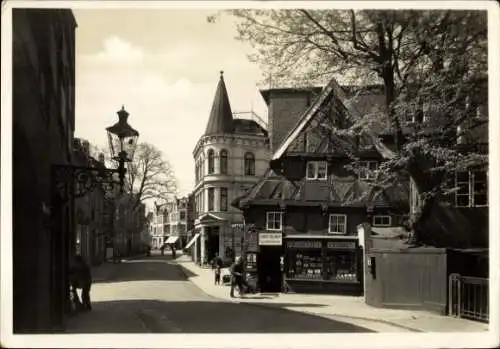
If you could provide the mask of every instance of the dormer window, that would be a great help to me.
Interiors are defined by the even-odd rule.
[[[378,161],[361,161],[360,164],[359,178],[362,179],[366,180],[370,180],[375,179],[376,175],[376,171],[378,170]]]
[[[307,164],[306,175],[306,179],[311,180],[326,180],[327,178],[327,162],[325,161],[308,161]]]

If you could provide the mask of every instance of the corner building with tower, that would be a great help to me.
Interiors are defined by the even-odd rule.
[[[217,253],[222,257],[241,256],[242,238],[241,232],[232,228],[233,224],[243,224],[243,215],[241,211],[230,204],[233,199],[244,194],[248,190],[262,177],[267,169],[270,156],[269,142],[266,124],[253,112],[233,114],[230,104],[222,71],[221,73],[205,131],[198,141],[193,151],[195,166],[194,211],[194,233],[185,248],[192,248],[191,253],[193,260],[200,264],[208,263]]]

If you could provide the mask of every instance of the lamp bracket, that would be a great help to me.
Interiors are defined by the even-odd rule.
[[[59,203],[68,201],[69,199],[82,197],[98,188],[103,191],[105,199],[109,199],[115,196],[117,189],[123,190],[123,180],[125,173],[125,168],[121,167],[117,169],[96,168],[67,165],[52,165],[52,193]]]

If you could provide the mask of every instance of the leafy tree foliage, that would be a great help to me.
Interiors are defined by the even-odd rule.
[[[349,98],[353,118],[348,129],[334,132],[355,135],[377,133],[394,145],[383,150],[386,160],[378,169],[372,185],[375,190],[386,188],[403,176],[410,176],[418,192],[421,214],[413,218],[413,227],[418,237],[419,223],[427,217],[436,200],[456,190],[453,179],[456,171],[474,166],[487,166],[487,151],[478,145],[487,141],[487,11],[445,10],[441,11],[349,10],[288,10],[230,10],[229,14],[235,18],[239,39],[251,44],[256,50],[248,59],[258,63],[267,74],[266,82],[271,86],[288,87],[324,84],[334,77],[343,85],[350,85]],[[384,103],[381,107],[360,115],[356,113],[354,105],[367,84],[381,84]],[[214,21],[222,14],[218,13],[207,20]],[[353,152],[353,166],[357,166],[358,160]],[[467,142],[468,147],[456,145]]]

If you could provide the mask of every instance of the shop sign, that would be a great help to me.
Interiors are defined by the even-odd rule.
[[[301,240],[297,241],[288,241],[286,245],[290,248],[305,249],[321,249],[322,246],[321,241]]]
[[[328,242],[327,243],[327,248],[330,249],[355,249],[356,245],[355,246],[355,242],[351,241],[352,242],[340,241],[330,241]]]
[[[282,233],[260,233],[259,236],[259,245],[276,246],[281,246],[282,244]]]

